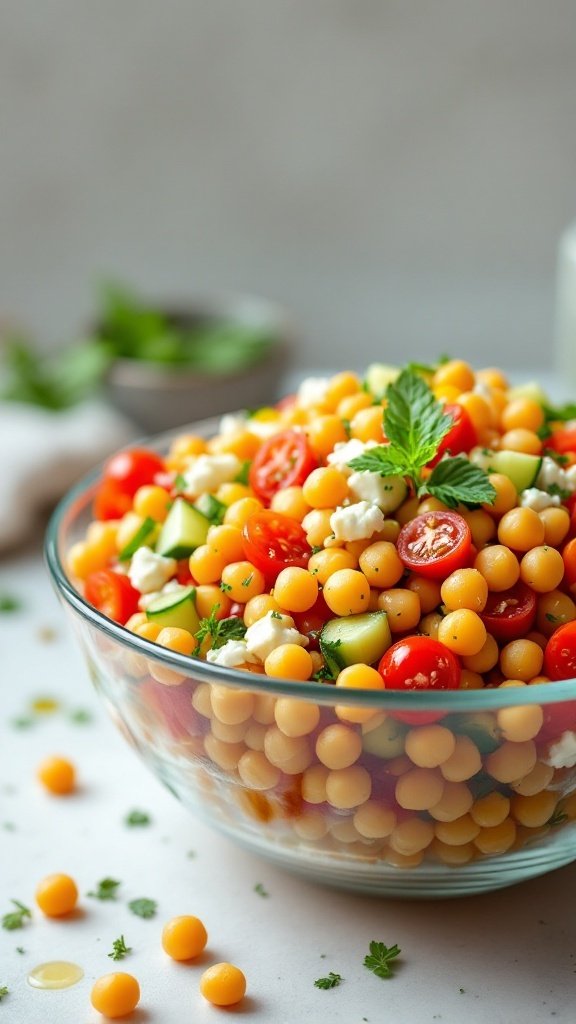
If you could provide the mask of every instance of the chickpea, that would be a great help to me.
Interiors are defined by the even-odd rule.
[[[309,570],[295,566],[290,566],[281,570],[277,577],[274,587],[274,598],[281,607],[291,612],[303,612],[309,610],[315,603],[318,597],[318,582],[315,576],[311,574]]]
[[[335,572],[341,569],[356,569],[358,562],[354,555],[346,549],[340,548],[329,548],[320,550],[311,556],[308,563],[308,568],[310,572],[315,574],[315,577],[319,585],[324,586],[331,575]]]
[[[537,617],[536,622],[539,629],[547,638],[561,625],[576,618],[576,603],[566,594],[559,590],[554,589],[540,596],[537,602]]]
[[[484,547],[488,542],[492,540],[496,533],[496,528],[494,518],[481,508],[476,510],[464,510],[463,517],[469,525],[471,531],[473,544],[480,549]]]
[[[545,528],[543,522],[535,511],[529,508],[517,507],[506,513],[501,519],[498,526],[498,541],[515,551],[526,552],[532,548],[541,545],[544,539]]]
[[[335,510],[333,507],[326,509],[313,509],[302,519],[302,526],[306,533],[308,543],[313,547],[320,547],[324,544],[326,540],[332,536],[332,527],[330,522],[331,516]]]
[[[474,562],[474,567],[485,578],[489,590],[499,592],[510,589],[518,581],[520,574],[520,568],[518,560],[509,547],[501,544],[495,544],[487,547],[478,553]]]
[[[333,466],[318,467],[310,473],[303,485],[302,491],[304,500],[312,509],[333,508],[342,504],[344,500],[348,495],[348,486],[347,479],[342,472]]]
[[[487,634],[486,639],[481,649],[474,655],[467,656],[462,659],[463,664],[466,669],[479,674],[488,672],[498,664],[500,654],[497,642],[492,635]]]
[[[378,541],[365,548],[359,558],[359,566],[371,586],[386,589],[393,587],[402,577],[404,570],[404,566],[398,555],[396,547],[392,542]]]
[[[488,596],[488,586],[484,577],[477,569],[467,568],[454,571],[441,585],[441,598],[444,604],[449,611],[465,608],[478,613],[484,610]]]
[[[39,766],[37,772],[37,777],[47,791],[53,795],[62,796],[70,794],[74,791],[76,783],[76,774],[74,765],[68,759],[57,756],[51,756],[44,759]]]
[[[392,633],[403,632],[415,628],[420,620],[421,614],[420,601],[417,593],[400,588],[393,588],[381,592],[378,601],[378,608],[387,612],[389,626]]]
[[[304,497],[303,490],[301,486],[290,486],[292,487],[283,488],[276,492],[272,498],[270,505],[272,510],[291,517],[301,522],[310,510],[310,506]]]
[[[246,603],[249,599],[261,594],[265,591],[266,587],[265,577],[261,571],[249,561],[237,561],[225,565],[221,572],[222,583],[226,585],[226,592],[232,601]]]
[[[542,510],[538,513],[539,517],[543,523],[545,529],[544,544],[554,547],[559,547],[567,536],[570,526],[570,516],[568,510],[563,507],[550,507]]]
[[[246,978],[242,971],[237,967],[229,963],[218,963],[208,968],[202,975],[200,982],[200,991],[206,1000],[216,1006],[228,1006],[236,1004],[244,997],[246,990]]]
[[[328,606],[336,615],[345,616],[359,613],[367,610],[370,597],[370,586],[365,576],[360,571],[349,569],[343,569],[337,571],[330,576],[324,588],[323,595]]]
[[[78,897],[77,887],[73,879],[65,874],[52,874],[43,879],[37,887],[35,895],[36,901],[39,907],[46,916],[52,918],[59,918],[68,915],[75,909]]]
[[[353,417],[351,421],[350,428],[351,437],[356,438],[364,442],[375,441],[380,444],[384,442],[383,423],[383,411],[381,406],[372,406],[367,408],[359,410]]]
[[[515,487],[511,480],[505,475],[492,472],[489,476],[489,481],[496,490],[496,499],[492,505],[488,504],[483,506],[485,511],[496,518],[500,518],[507,512],[516,507],[518,495]]]
[[[265,674],[270,677],[299,680],[304,681],[308,680],[312,674],[313,665],[310,653],[302,647],[296,644],[287,643],[280,645],[268,654],[264,663]]]
[[[94,1008],[104,1016],[110,1019],[114,1019],[128,1015],[136,1008],[140,998],[140,988],[137,980],[131,975],[124,972],[117,972],[102,976],[94,984],[91,993],[91,1001]]]
[[[412,575],[406,583],[406,588],[416,594],[419,599],[421,612],[425,616],[434,611],[440,604],[442,600],[440,584],[435,580],[416,575]]]
[[[319,761],[329,769],[344,769],[354,764],[362,752],[362,739],[359,733],[345,725],[333,724],[326,727],[319,735],[316,742],[316,755]]]
[[[468,656],[478,654],[486,642],[486,629],[480,617],[473,611],[463,608],[448,613],[439,625],[438,634],[438,640],[455,653],[461,655]]]
[[[197,957],[204,951],[208,938],[206,930],[201,920],[191,915],[183,915],[172,919],[164,926],[162,934],[162,946],[165,952],[173,959],[177,961],[187,961]]]
[[[542,450],[542,442],[535,431],[519,427],[504,432],[500,440],[500,447],[504,450],[509,450],[534,455],[539,455]]]
[[[539,593],[546,593],[556,589],[562,581],[564,574],[564,563],[561,554],[555,548],[543,545],[529,549],[520,562],[520,575],[522,580],[533,590]]]
[[[533,399],[522,397],[513,400],[509,402],[502,412],[501,423],[504,431],[511,431],[517,428],[523,428],[529,431],[537,432],[544,422],[544,412],[541,405]]]
[[[527,639],[520,639],[509,642],[502,650],[500,654],[500,668],[506,679],[511,680],[519,680],[527,682],[539,674],[543,664],[543,651],[537,643]]]
[[[325,459],[333,450],[336,444],[346,442],[348,437],[345,427],[341,419],[336,415],[319,415],[306,425],[306,431],[310,445],[314,451],[321,459]]]
[[[451,359],[439,366],[434,373],[433,382],[434,387],[441,387],[447,385],[451,385],[457,388],[460,392],[471,391],[475,384],[475,377],[471,366],[466,362],[461,360]]]

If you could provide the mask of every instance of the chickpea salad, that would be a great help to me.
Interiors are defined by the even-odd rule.
[[[576,676],[576,512],[576,408],[553,409],[536,385],[513,389],[498,369],[474,370],[463,361],[449,360],[431,368],[412,364],[403,370],[376,364],[362,380],[347,371],[327,379],[309,379],[276,407],[224,416],[217,436],[209,440],[188,433],[176,438],[165,458],[143,448],[119,452],[105,466],[85,540],[68,551],[68,568],[91,604],[126,628],[166,648],[251,673],[365,689],[469,689]]]

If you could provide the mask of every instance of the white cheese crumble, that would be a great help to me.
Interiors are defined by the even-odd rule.
[[[240,432],[246,429],[249,417],[246,411],[242,410],[237,412],[225,414],[220,420],[219,427],[219,434],[227,436]]]
[[[221,453],[212,455],[202,454],[196,457],[183,474],[186,492],[194,495],[217,490],[219,486],[235,479],[241,470],[242,463],[233,453]]]
[[[348,485],[351,493],[358,501],[363,500],[379,506],[385,512],[390,512],[396,509],[406,496],[407,488],[401,477],[383,477],[378,473],[366,471],[362,472],[353,472],[348,479]]]
[[[374,447],[378,447],[377,442],[373,441],[363,442],[355,438],[345,442],[340,442],[335,445],[333,452],[328,455],[327,459],[327,463],[334,466],[346,476],[352,475],[355,471],[347,464],[353,459],[361,455],[367,450]]]
[[[367,539],[383,528],[385,522],[383,513],[378,506],[367,501],[361,501],[350,506],[337,508],[330,518],[330,525],[336,539],[344,542]]]
[[[248,652],[263,662],[269,654],[279,646],[288,643],[306,647],[309,642],[308,637],[303,635],[295,628],[294,621],[291,616],[268,611],[267,615],[253,623],[246,631],[245,640]]]
[[[548,456],[543,456],[542,463],[536,482],[537,487],[546,490],[555,485],[563,490],[573,494],[576,490],[576,466],[572,466],[567,469],[563,469],[555,460]]]
[[[186,590],[187,588],[174,579],[166,583],[160,590],[142,594],[138,603],[139,610],[144,611],[158,598],[163,595],[181,590]]]
[[[162,556],[154,552],[148,546],[143,546],[137,549],[132,558],[128,575],[132,586],[143,594],[161,590],[164,585],[174,574],[177,568],[177,563],[175,559]]]
[[[323,402],[326,396],[330,382],[330,378],[314,377],[304,378],[298,389],[297,396],[300,406],[307,408],[312,407]]]
[[[211,663],[230,668],[234,668],[249,663],[257,664],[259,659],[247,649],[246,641],[230,639],[220,649],[210,649],[206,655],[206,660]]]
[[[549,748],[548,757],[542,759],[545,763],[555,768],[570,768],[576,766],[576,733],[572,731],[565,731],[559,740],[551,744]]]
[[[531,487],[521,492],[519,499],[519,503],[522,507],[529,508],[537,512],[541,511],[549,507],[560,506],[561,502],[559,495],[552,495],[535,487]]]

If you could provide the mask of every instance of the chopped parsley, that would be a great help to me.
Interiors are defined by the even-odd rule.
[[[273,619],[282,620],[282,615],[281,613],[274,610],[271,613],[271,618]]]
[[[19,946],[17,947],[16,948],[16,952],[21,955],[24,955],[26,951],[23,946]]]
[[[264,898],[268,898],[269,894],[262,883],[257,883],[254,887],[254,892],[260,896]]]
[[[393,972],[392,967],[394,966],[391,962],[402,952],[396,944],[391,947],[387,947],[383,942],[371,941],[369,945],[370,953],[366,955],[363,962],[365,967],[371,971],[379,978],[388,978],[392,976]]]
[[[218,649],[231,639],[243,640],[246,632],[246,626],[240,618],[234,616],[218,620],[216,616],[219,606],[215,604],[209,616],[201,619],[198,631],[194,634],[197,644],[192,654],[196,656],[200,653],[202,645],[205,639],[210,635],[212,649]]]
[[[548,612],[546,613],[545,614],[545,618],[550,622],[554,624],[561,621],[560,617],[554,615],[554,614]]]
[[[409,480],[417,496],[432,495],[453,509],[460,503],[471,505],[494,502],[496,494],[486,471],[473,464],[463,455],[451,456],[445,455],[425,480],[422,471],[437,454],[440,444],[453,426],[453,418],[444,409],[422,377],[408,368],[403,370],[395,381],[386,390],[387,404],[384,414],[384,433],[390,443],[372,448],[350,461],[349,465],[355,470],[375,472],[383,476],[401,476]]]
[[[124,822],[128,827],[137,827],[150,825],[151,821],[149,814],[143,811],[135,809],[133,810],[125,817]]]
[[[11,902],[17,910],[6,913],[2,918],[2,927],[7,930],[15,930],[23,927],[26,919],[31,919],[31,910],[18,900],[12,899]]]
[[[72,723],[80,725],[89,724],[92,720],[92,715],[90,711],[82,708],[78,708],[70,712],[69,719]]]
[[[330,972],[327,976],[319,978],[314,981],[314,986],[320,989],[326,990],[334,988],[340,985],[341,981],[344,980],[340,974],[334,972]]]
[[[227,593],[232,591],[232,585],[229,584],[223,581],[221,581],[219,585],[220,589],[223,593]]]
[[[558,806],[555,810],[550,818],[546,823],[548,826],[555,827],[563,823],[568,820],[568,815]]]
[[[4,985],[5,986],[0,986],[0,1001],[7,995],[9,994],[9,989],[8,987]]]
[[[6,593],[0,593],[0,613],[10,613],[18,611],[22,609],[22,603],[16,596]]]
[[[112,952],[108,953],[108,957],[116,961],[122,960],[126,955],[132,951],[132,947],[127,947],[125,943],[124,936],[120,935],[118,939],[114,940],[112,944]]]
[[[147,898],[139,898],[128,903],[128,907],[132,913],[144,919],[149,919],[155,916],[157,909],[157,901]]]
[[[88,892],[87,896],[103,901],[111,901],[116,899],[118,889],[121,884],[121,882],[108,877],[98,881],[96,889]]]
[[[252,572],[249,576],[244,579],[241,583],[242,587],[249,587],[252,582],[253,578],[253,574]]]

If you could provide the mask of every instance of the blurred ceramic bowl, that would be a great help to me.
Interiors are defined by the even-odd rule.
[[[203,372],[180,365],[125,358],[116,359],[108,372],[105,384],[108,400],[145,431],[163,431],[197,420],[240,408],[250,409],[269,404],[282,395],[284,375],[290,363],[294,341],[293,331],[284,312],[274,304],[259,298],[241,296],[197,304],[187,309],[182,306],[169,306],[165,311],[169,322],[178,327],[187,328],[211,323],[231,323],[265,332],[270,338],[270,344],[260,359],[243,369],[229,372]]]

